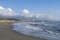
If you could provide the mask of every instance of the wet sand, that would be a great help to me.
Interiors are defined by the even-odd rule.
[[[22,35],[23,34],[16,33],[16,32],[11,30],[12,27],[11,27],[10,23],[5,23],[7,22],[3,23],[0,23],[0,40],[44,40],[40,38],[31,37]]]

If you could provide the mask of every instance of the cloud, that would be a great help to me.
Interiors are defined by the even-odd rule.
[[[10,8],[5,8],[1,6],[0,7],[0,15],[3,16],[15,16],[16,15],[12,9]]]
[[[0,8],[0,9],[4,9],[1,5]]]
[[[22,15],[23,16],[28,17],[32,17],[32,15],[31,15],[29,10],[25,9],[21,11]]]
[[[12,9],[10,8],[7,9],[12,12]]]
[[[22,16],[26,17],[30,17],[38,19],[47,20],[58,20],[60,19],[56,17],[52,17],[54,16],[48,14],[47,12],[47,14],[45,13],[46,14],[40,13],[30,13],[30,11],[26,9],[25,9],[21,11],[22,15]]]
[[[21,11],[23,12],[22,13],[27,15],[28,14],[30,13],[29,10],[25,9]]]
[[[57,17],[47,14],[35,14],[36,16],[36,18],[44,19],[48,20],[46,19],[51,20],[59,21],[60,19]]]
[[[26,9],[25,9],[21,11],[21,15],[25,17],[30,17],[40,19],[48,19],[55,20],[59,20],[59,18],[55,17],[53,17],[47,14],[35,13],[30,13],[30,11]],[[19,18],[20,16],[20,14],[17,14],[10,8],[7,8],[0,6],[0,16],[3,16],[1,17],[6,16],[17,16],[18,15]]]

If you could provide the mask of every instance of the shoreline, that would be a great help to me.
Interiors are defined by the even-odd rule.
[[[3,22],[5,23],[0,23],[0,40],[44,40],[42,38],[38,38],[30,36],[26,36],[16,32],[12,30],[12,26],[11,24],[10,26],[11,22],[6,23],[8,22]],[[12,21],[12,23],[13,23],[13,22]]]

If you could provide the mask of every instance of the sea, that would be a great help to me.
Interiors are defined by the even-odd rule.
[[[29,36],[40,38],[43,38],[47,40],[60,40],[60,21],[50,21],[46,22],[26,22],[14,23],[12,25],[12,30],[13,30],[19,33],[24,35]]]

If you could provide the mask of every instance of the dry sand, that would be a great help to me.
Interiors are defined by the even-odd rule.
[[[0,40],[44,40],[40,38],[31,37],[22,35],[15,32],[11,30],[11,26],[10,23],[0,23]]]

